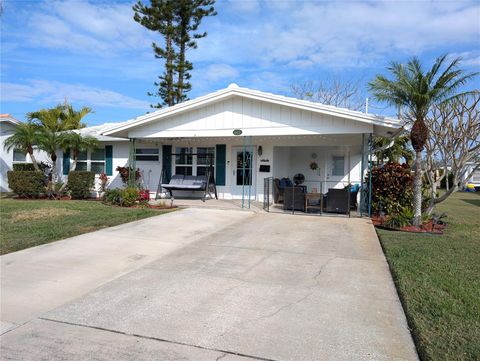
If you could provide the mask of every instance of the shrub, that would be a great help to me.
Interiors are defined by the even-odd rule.
[[[391,215],[398,215],[406,207],[413,208],[413,179],[410,168],[406,164],[388,163],[381,166],[373,167],[371,171],[372,179],[372,211],[377,214],[381,211]],[[366,181],[368,185],[368,174],[367,174]]]
[[[104,197],[105,203],[126,207],[130,207],[136,204],[140,199],[140,193],[138,189],[134,188],[128,188],[124,189],[112,189],[106,190]]]
[[[387,219],[385,223],[385,225],[391,228],[397,228],[397,229],[410,225],[414,215],[413,208],[409,207],[405,207],[400,211],[398,213],[390,214]]]
[[[122,190],[120,189],[107,189],[105,192],[103,199],[105,203],[113,204],[117,205],[121,205],[122,201]]]
[[[32,163],[14,163],[13,166],[13,170],[16,171],[35,171],[35,169]]]
[[[149,190],[144,189],[139,191],[139,201],[144,202],[148,202],[150,198],[150,195]]]
[[[70,191],[71,195],[73,199],[82,199],[89,198],[94,184],[95,177],[95,173],[90,171],[70,171],[68,177],[68,181],[67,186]]]
[[[44,193],[45,193],[45,177],[43,173],[38,171],[19,171],[15,170],[13,171],[8,171],[7,175],[9,187],[14,193],[21,197],[37,197]]]

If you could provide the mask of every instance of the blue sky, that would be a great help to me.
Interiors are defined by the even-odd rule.
[[[430,65],[438,55],[445,53],[464,58],[463,67],[471,71],[480,71],[480,1],[334,1],[217,1],[218,16],[204,19],[201,27],[210,35],[198,41],[198,49],[190,51],[188,55],[194,65],[191,98],[226,87],[232,81],[241,86],[291,96],[291,85],[310,80],[334,79],[361,81],[362,87],[377,74],[383,72],[390,61],[404,61],[416,54],[425,65]],[[130,119],[150,111],[149,104],[157,101],[145,93],[156,90],[153,83],[162,70],[162,61],[154,58],[150,43],[160,40],[157,35],[144,29],[132,19],[131,1],[46,1],[4,0],[1,22],[1,113],[9,113],[22,121],[27,112],[54,105],[67,99],[77,107],[87,105],[96,111],[85,119],[90,125]],[[371,112],[388,115],[392,110],[380,104],[371,104]],[[480,88],[478,78],[469,87]]]

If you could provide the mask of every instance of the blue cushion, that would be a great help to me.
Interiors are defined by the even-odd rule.
[[[288,178],[282,178],[280,181],[280,187],[283,188],[288,187],[292,187],[293,185],[292,181]]]

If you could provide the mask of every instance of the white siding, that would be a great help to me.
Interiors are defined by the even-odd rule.
[[[217,102],[192,111],[153,122],[140,127],[131,129],[128,136],[132,138],[192,137],[220,137],[231,136],[233,129],[242,129],[244,135],[261,136],[284,135],[349,134],[369,133],[373,131],[371,125],[352,120],[304,111],[285,106],[238,97],[234,97]]]

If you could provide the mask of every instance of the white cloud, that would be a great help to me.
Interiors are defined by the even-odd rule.
[[[39,11],[30,14],[29,21],[27,27],[29,41],[33,46],[62,49],[78,53],[94,53],[101,56],[108,56],[118,51],[142,50],[150,47],[153,37],[147,30],[133,20],[133,11],[130,3],[93,3],[86,1],[66,0],[68,1],[50,1],[45,3]]]
[[[107,89],[103,89],[77,84],[68,84],[54,81],[40,80],[33,80],[25,84],[11,83],[1,83],[0,86],[2,97],[2,102],[22,102],[53,103],[62,103],[66,98],[71,102],[78,103],[95,108],[95,106],[110,107],[129,109],[140,109],[145,110],[149,109],[149,103],[145,101],[133,98]]]
[[[239,76],[239,71],[233,67],[229,65],[225,64],[212,64],[207,67],[203,75],[206,80],[215,82],[221,80],[233,80]]]

